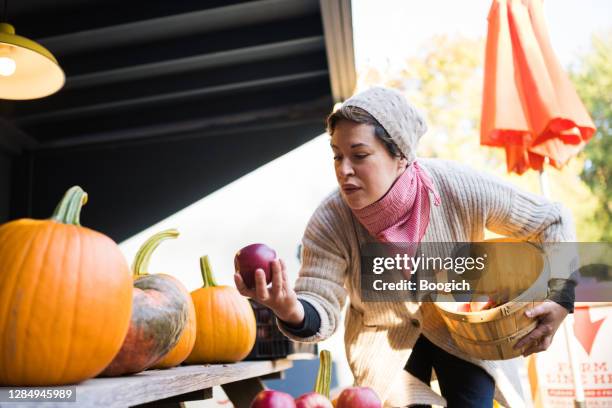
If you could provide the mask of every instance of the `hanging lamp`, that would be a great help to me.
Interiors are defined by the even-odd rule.
[[[41,98],[53,94],[63,87],[65,80],[65,75],[54,56],[46,48],[32,40],[15,34],[14,26],[3,21],[0,25],[0,99],[23,100]],[[5,11],[4,21],[6,21],[6,0],[5,1]]]

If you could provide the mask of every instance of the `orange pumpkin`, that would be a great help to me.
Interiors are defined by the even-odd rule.
[[[156,234],[144,243],[136,255],[133,267],[134,283],[133,310],[129,330],[120,351],[110,364],[103,372],[102,376],[115,376],[136,373],[151,367],[159,361],[177,345],[189,318],[189,305],[191,301],[188,291],[177,279],[169,275],[163,274],[148,275],[147,270],[151,255],[160,243],[165,239],[178,236],[178,232],[174,229]]]
[[[47,220],[21,219],[0,226],[0,385],[31,386],[58,385],[76,383],[95,376],[107,366],[119,350],[128,330],[132,304],[132,282],[128,264],[115,242],[105,235],[80,225],[80,210],[87,200],[87,194],[77,185],[68,190],[51,218]]]
[[[228,286],[220,286],[216,284],[209,261],[208,256],[203,256],[200,261],[204,285],[191,293],[192,298],[196,309],[197,329],[195,346],[186,361],[188,363],[213,363],[236,362],[245,358],[254,346],[256,335],[256,322],[254,313],[247,299],[241,295],[235,288]]]

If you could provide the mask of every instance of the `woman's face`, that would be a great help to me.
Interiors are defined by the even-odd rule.
[[[407,162],[405,158],[393,157],[379,138],[375,136],[374,127],[368,124],[360,124],[346,120],[340,120],[337,124],[331,139],[331,145],[334,155],[335,171],[342,197],[351,209],[361,209],[377,201],[383,197],[397,178],[405,169]]]

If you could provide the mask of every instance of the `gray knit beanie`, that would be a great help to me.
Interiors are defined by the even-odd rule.
[[[427,125],[423,116],[414,105],[413,105],[405,98],[403,94],[395,90],[381,87],[374,87],[357,94],[348,99],[342,105],[342,107],[351,106],[363,109],[376,119],[393,140],[411,164],[416,158],[415,152],[420,138],[427,130]]]

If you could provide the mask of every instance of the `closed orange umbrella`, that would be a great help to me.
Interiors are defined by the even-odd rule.
[[[481,144],[506,148],[507,171],[521,174],[530,168],[541,171],[546,157],[551,165],[559,168],[580,151],[596,131],[593,122],[552,50],[543,16],[541,0],[494,0],[488,16],[488,31],[486,48],[481,126]]]
[[[552,50],[542,12],[542,0],[493,0],[488,17],[488,29],[485,59],[483,101],[481,123],[481,145],[504,147],[506,151],[507,171],[521,174],[530,169],[538,170],[542,176],[545,159],[556,168],[561,168],[567,161],[581,150],[594,134],[596,129],[593,122]],[[584,391],[580,381],[577,362],[570,338],[571,334],[567,324],[563,324],[574,385],[576,406],[584,406]],[[541,177],[543,191],[545,182]]]

